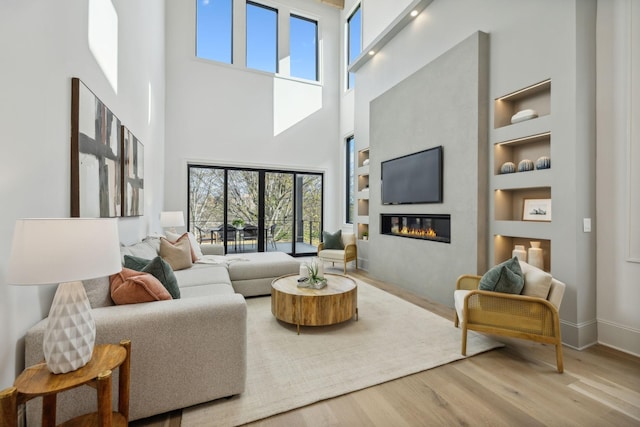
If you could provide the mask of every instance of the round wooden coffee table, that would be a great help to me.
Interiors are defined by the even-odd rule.
[[[347,276],[335,274],[324,274],[328,285],[321,289],[301,288],[297,287],[299,275],[293,274],[274,279],[272,283],[271,298],[272,313],[278,320],[297,325],[297,333],[300,334],[300,326],[323,326],[337,324],[358,316],[357,301],[357,286],[355,281]]]

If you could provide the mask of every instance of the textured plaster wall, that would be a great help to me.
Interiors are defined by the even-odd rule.
[[[397,283],[417,294],[444,304],[450,304],[452,288],[441,284],[454,284],[457,276],[465,272],[474,272],[486,264],[485,252],[486,240],[487,125],[488,37],[483,33],[476,33],[471,36],[372,101],[370,112],[370,229],[376,230],[370,241],[370,271],[374,276],[393,283]],[[382,161],[430,148],[443,145],[443,204],[380,205],[380,165]],[[379,234],[381,213],[412,214],[451,214],[451,243],[447,244]]]

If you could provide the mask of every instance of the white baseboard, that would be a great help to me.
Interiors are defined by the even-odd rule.
[[[598,319],[598,343],[635,356],[640,358],[640,330],[635,329],[606,320]]]

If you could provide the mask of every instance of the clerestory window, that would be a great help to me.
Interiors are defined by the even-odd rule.
[[[347,33],[348,37],[347,48],[347,67],[358,57],[362,50],[361,35],[362,26],[361,15],[361,8],[359,3],[347,20]],[[355,74],[351,72],[347,72],[347,89],[353,88],[355,85]]]
[[[232,28],[233,14],[232,12],[233,0],[197,0],[196,5],[196,56],[205,59],[231,64],[233,47],[232,40]]]
[[[246,7],[246,61],[247,67],[273,73],[278,73],[278,10],[252,2],[247,2]]]

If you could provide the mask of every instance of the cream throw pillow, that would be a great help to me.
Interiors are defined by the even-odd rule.
[[[168,231],[166,233],[166,237],[170,242],[174,243],[179,240],[188,238],[190,243],[191,247],[192,262],[196,262],[199,259],[203,257],[203,254],[199,244],[195,236],[191,232],[187,232],[181,235]]]
[[[174,243],[172,243],[164,237],[161,237],[160,242],[160,255],[164,260],[168,262],[172,269],[176,271],[192,267],[193,261],[192,263],[191,247],[189,239],[182,239]]]
[[[547,299],[550,290],[552,279],[552,275],[529,264],[520,261],[520,266],[524,276],[524,287],[521,293],[523,295],[536,297],[544,299]]]

